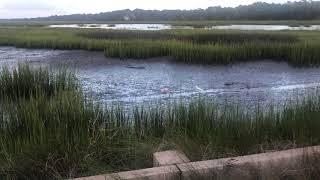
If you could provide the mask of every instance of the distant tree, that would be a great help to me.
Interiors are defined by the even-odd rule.
[[[303,1],[289,2],[283,4],[279,4],[260,2],[245,6],[240,6],[233,8],[228,7],[224,8],[220,6],[213,7],[209,7],[206,9],[182,10],[145,10],[139,9],[131,10],[127,9],[96,14],[77,14],[61,16],[53,16],[41,18],[34,18],[29,20],[63,21],[124,21],[122,20],[131,21],[150,21],[183,20],[305,20],[320,19],[320,1],[302,0]]]

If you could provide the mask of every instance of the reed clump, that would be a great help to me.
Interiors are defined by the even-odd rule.
[[[27,65],[23,64],[19,64],[17,68],[10,70],[5,66],[0,73],[0,100],[16,100],[22,98],[27,99],[33,96],[37,96],[38,94],[42,94],[48,96],[53,96],[62,91],[68,91],[75,90],[79,88],[75,81],[75,77],[72,73],[68,73],[63,70],[58,72],[54,74],[50,74],[46,68],[33,69]]]
[[[138,150],[140,143],[134,136],[130,136],[130,127],[121,118],[123,112],[114,109],[113,114],[104,112],[103,108],[99,104],[95,104],[89,99],[85,98],[73,74],[63,70],[56,72],[49,71],[48,69],[36,69],[32,68],[27,65],[20,65],[16,70],[9,71],[5,68],[2,72],[0,89],[2,93],[0,105],[0,142],[1,146],[0,153],[0,179],[61,179],[101,172],[139,167],[152,163],[147,158],[146,152],[151,151],[149,143]]]

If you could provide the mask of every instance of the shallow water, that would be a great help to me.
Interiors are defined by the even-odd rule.
[[[101,29],[125,30],[158,30],[179,29],[194,29],[194,27],[190,26],[174,26],[167,24],[112,24],[79,24],[67,24],[63,25],[51,25],[48,27],[53,28],[87,28],[92,29],[96,28]],[[285,25],[228,25],[224,26],[210,26],[202,28],[204,29],[217,29],[224,30],[222,29],[229,30],[227,29],[234,30],[268,30],[272,31],[289,30],[320,30],[320,25],[302,26],[293,27]]]
[[[214,26],[207,28],[210,29],[214,29],[237,30],[265,30],[272,31],[289,30],[320,30],[320,25],[302,26],[293,27],[285,25],[229,25],[225,26]]]
[[[95,28],[99,29],[103,29],[122,30],[159,30],[176,29],[180,29],[191,28],[193,27],[183,26],[173,26],[166,24],[113,24],[115,25],[109,24],[80,24],[82,25],[76,24],[71,24],[67,25],[51,25],[48,27],[53,28],[76,28],[95,29]]]
[[[85,92],[92,95],[96,100],[100,100],[106,102],[119,102],[125,105],[137,105],[156,102],[161,103],[173,100],[188,100],[199,95],[208,99],[213,99],[220,104],[231,103],[244,103],[251,107],[257,104],[267,105],[272,103],[277,104],[281,104],[286,102],[290,99],[300,97],[308,92],[316,91],[320,85],[320,68],[299,69],[290,67],[285,63],[278,63],[270,61],[262,61],[225,66],[193,65],[174,63],[167,58],[157,58],[145,60],[122,60],[106,58],[99,52],[47,50],[36,50],[20,49],[12,47],[0,47],[0,65],[14,66],[19,62],[27,62],[36,66],[49,66],[54,68],[67,65],[69,68],[75,69],[84,87]]]

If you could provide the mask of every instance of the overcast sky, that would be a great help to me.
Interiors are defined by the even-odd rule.
[[[250,4],[256,2],[255,0],[0,0],[0,19],[9,18],[25,18],[35,17],[55,15],[59,15],[79,13],[96,13],[116,10],[125,9],[134,9],[138,8],[143,9],[189,9],[206,8],[210,6],[215,6],[220,5],[224,7],[234,7],[240,5],[245,5]],[[262,0],[262,1],[270,3],[272,2],[277,3],[284,3],[289,0]]]

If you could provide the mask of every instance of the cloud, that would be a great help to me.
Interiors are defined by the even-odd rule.
[[[63,14],[63,11],[48,3],[42,2],[38,0],[13,0],[9,1],[3,0],[7,2],[1,2],[0,5],[0,18],[20,18],[31,17],[48,16],[58,14]]]
[[[18,2],[20,1],[14,1],[12,2],[8,2],[3,4],[1,9],[9,11],[11,10],[14,11],[20,10],[27,11],[35,11],[33,10],[42,11],[49,11],[57,9],[55,7],[48,4],[42,3],[41,2],[29,1],[28,2],[26,1]]]

